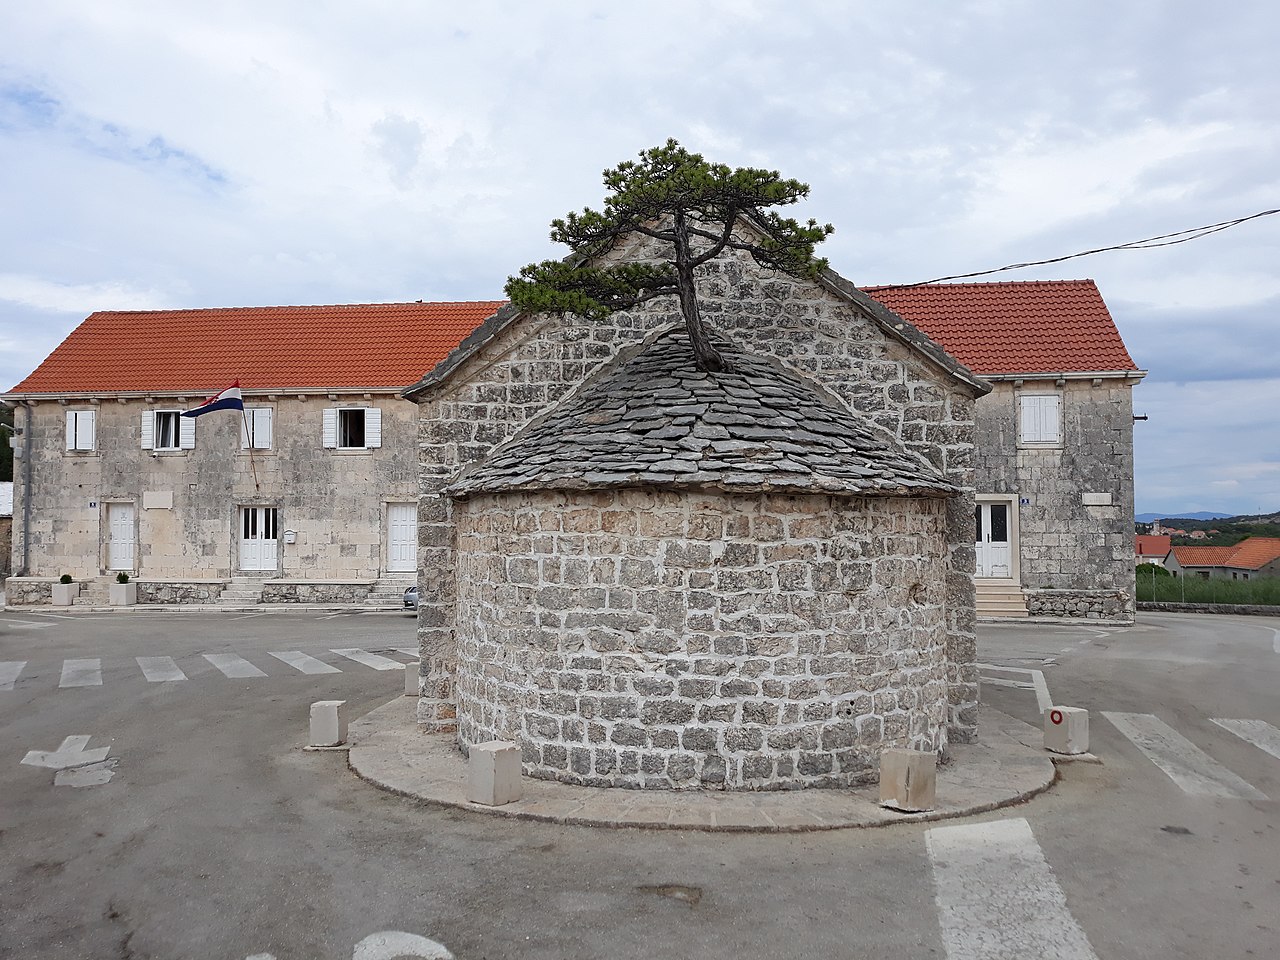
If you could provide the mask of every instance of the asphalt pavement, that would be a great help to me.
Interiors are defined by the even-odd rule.
[[[795,834],[720,834],[681,830],[613,829],[511,820],[425,805],[377,789],[353,776],[342,753],[304,753],[310,702],[345,698],[356,715],[403,697],[400,665],[413,657],[413,620],[394,614],[52,616],[12,610],[0,618],[0,955],[26,958],[381,958],[453,954],[457,958],[1051,956],[1082,958],[1275,957],[1280,913],[1280,758],[1267,750],[1280,723],[1280,619],[1144,615],[1135,627],[992,625],[982,628],[980,646],[986,703],[1028,723],[1039,723],[1036,671],[1055,703],[1089,708],[1093,746],[1102,763],[1064,765],[1053,788],[1020,805],[962,820]],[[87,751],[109,746],[110,781],[91,786],[56,785],[53,769],[21,763],[30,751],[53,751],[77,735]],[[295,653],[330,669],[303,673]]]

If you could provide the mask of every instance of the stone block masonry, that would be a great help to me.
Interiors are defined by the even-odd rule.
[[[848,785],[874,778],[878,752],[885,746],[938,751],[948,740],[945,501],[925,498],[874,498],[627,491],[485,495],[457,504],[457,730],[463,746],[497,739],[521,742],[525,769],[531,776],[582,784],[644,788],[776,789]]]

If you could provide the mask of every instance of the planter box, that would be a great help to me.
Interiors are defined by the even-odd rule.
[[[137,601],[137,584],[133,581],[125,583],[109,583],[109,597],[111,605],[135,605]]]
[[[52,584],[52,601],[55,606],[71,606],[75,600],[79,596],[80,584],[74,582],[69,584],[57,583]]]

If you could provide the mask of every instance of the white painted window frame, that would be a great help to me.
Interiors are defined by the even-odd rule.
[[[252,434],[252,449],[257,450],[270,450],[273,446],[273,408],[268,406],[246,406],[241,421],[241,450],[250,450],[250,434]]]
[[[1055,390],[1028,390],[1017,393],[1016,413],[1019,447],[1028,448],[1057,449],[1063,447],[1063,392]],[[1053,400],[1051,414],[1045,410],[1047,400]],[[1048,432],[1051,425],[1052,435]]]
[[[181,418],[181,410],[172,409],[143,410],[141,417],[140,436],[141,448],[156,452],[171,453],[195,449],[195,418]],[[161,414],[174,416],[177,428],[177,445],[160,446],[158,440],[158,419]]]
[[[66,451],[71,452],[92,452],[96,450],[96,409],[75,409],[66,411]]]
[[[381,408],[368,406],[339,406],[326,408],[323,412],[322,435],[322,443],[325,448],[343,451],[363,450],[380,448],[382,444]],[[339,444],[340,436],[340,422],[342,413],[352,413],[357,411],[362,413],[364,418],[364,443],[358,446],[343,446]]]

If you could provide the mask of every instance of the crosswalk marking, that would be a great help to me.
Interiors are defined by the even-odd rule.
[[[0,690],[12,690],[17,679],[26,665],[26,661],[18,661],[16,662],[0,662]]]
[[[1280,730],[1265,721],[1245,719],[1224,719],[1210,718],[1212,722],[1275,757],[1280,759]]]
[[[73,659],[64,660],[59,687],[64,688],[102,685],[101,666],[101,660],[97,658]]]
[[[139,657],[135,658],[145,677],[150,682],[166,682],[183,681],[187,679],[186,675],[176,664],[172,657],[161,656],[159,657]]]
[[[239,655],[233,654],[204,654],[203,657],[226,676],[230,678],[249,678],[266,677],[267,674]]]
[[[1103,716],[1110,722],[1186,793],[1196,796],[1242,799],[1268,799],[1260,791],[1218,763],[1154,715],[1103,711]]]
[[[1021,960],[1044,957],[1056,960],[1098,960],[1083,930],[1070,913],[1065,897],[1026,820],[1018,819],[936,828],[926,831],[925,842],[932,866],[943,942],[949,960]]]
[[[357,648],[343,648],[330,651],[339,655],[377,670],[403,670],[404,663]]]
[[[295,651],[270,652],[270,655],[305,674],[318,674],[341,673],[341,670],[307,654],[295,650]]]

